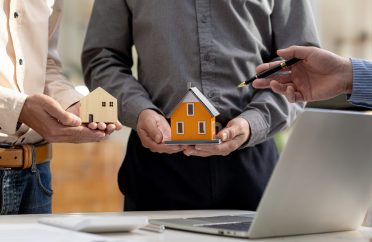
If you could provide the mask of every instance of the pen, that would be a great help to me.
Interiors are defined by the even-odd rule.
[[[265,78],[271,75],[288,67],[298,62],[299,61],[301,61],[301,59],[295,58],[291,58],[293,59],[286,60],[281,62],[277,65],[270,68],[264,71],[259,73],[247,80],[243,82],[238,85],[238,88],[246,86],[252,82],[256,79],[263,78]]]
[[[148,224],[145,226],[140,228],[141,230],[145,230],[159,233],[163,233],[165,230],[165,226],[163,225]]]

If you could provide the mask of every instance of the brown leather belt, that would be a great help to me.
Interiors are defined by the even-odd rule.
[[[29,169],[32,165],[32,155],[33,157],[32,145],[24,145],[20,146],[6,148],[0,148],[0,168],[24,169]],[[35,158],[36,164],[41,164],[48,161],[52,158],[52,144],[43,144],[41,145],[35,145]]]

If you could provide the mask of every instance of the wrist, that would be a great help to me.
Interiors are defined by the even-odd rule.
[[[343,58],[343,67],[341,73],[340,71],[341,77],[342,82],[343,80],[343,92],[346,94],[351,94],[352,92],[353,83],[352,66],[352,62],[350,58]]]

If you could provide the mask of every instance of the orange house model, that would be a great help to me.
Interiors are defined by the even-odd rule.
[[[181,101],[172,112],[170,117],[171,121],[171,141],[165,141],[165,144],[217,144],[221,142],[220,140],[215,138],[216,133],[215,118],[219,113],[215,107],[211,103],[196,87],[191,87]]]
[[[83,123],[97,122],[112,123],[116,122],[118,119],[117,103],[117,99],[100,87],[98,87],[88,95],[84,97],[80,100],[80,117]]]

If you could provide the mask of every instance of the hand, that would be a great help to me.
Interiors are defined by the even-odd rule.
[[[242,118],[238,117],[231,120],[224,129],[221,130],[216,136],[222,140],[222,144],[216,145],[195,145],[194,147],[190,146],[184,150],[184,154],[188,156],[192,155],[193,156],[197,156],[206,157],[215,155],[226,156],[232,152],[238,149],[243,144],[247,141],[250,136],[250,127],[248,121]]]
[[[179,145],[165,145],[164,142],[165,140],[169,140],[171,136],[171,130],[169,125],[167,121],[164,117],[153,110],[147,109],[140,113],[138,120],[137,127],[137,132],[141,141],[143,146],[150,149],[153,152],[162,153],[166,153],[170,154],[175,153],[182,151],[182,147]]]
[[[94,142],[102,140],[105,136],[105,132],[97,130],[92,130],[86,127],[82,126],[80,118],[73,114],[65,111],[60,105],[59,103],[49,96],[41,94],[35,94],[27,97],[20,114],[19,121],[33,129],[49,142],[67,142],[71,143]]]
[[[328,99],[340,94],[351,93],[352,89],[352,66],[349,59],[338,56],[328,51],[313,47],[292,46],[292,47],[278,51],[278,55],[286,59],[295,57],[303,60],[290,67],[291,74],[287,75],[273,75],[263,79],[258,79],[253,82],[253,87],[258,88],[270,88],[277,93],[285,96],[291,102],[314,101]],[[257,73],[279,63],[280,62],[273,62],[260,65],[256,68]]]
[[[117,131],[121,129],[122,127],[121,123],[118,121],[114,122],[116,123],[109,123],[107,124],[103,122],[97,122],[99,123],[93,122],[90,123],[86,126],[89,128],[93,130],[100,129],[98,130],[104,131],[108,135],[115,131]],[[69,107],[66,111],[67,111],[74,114],[79,117],[80,115],[80,102],[77,102]]]

